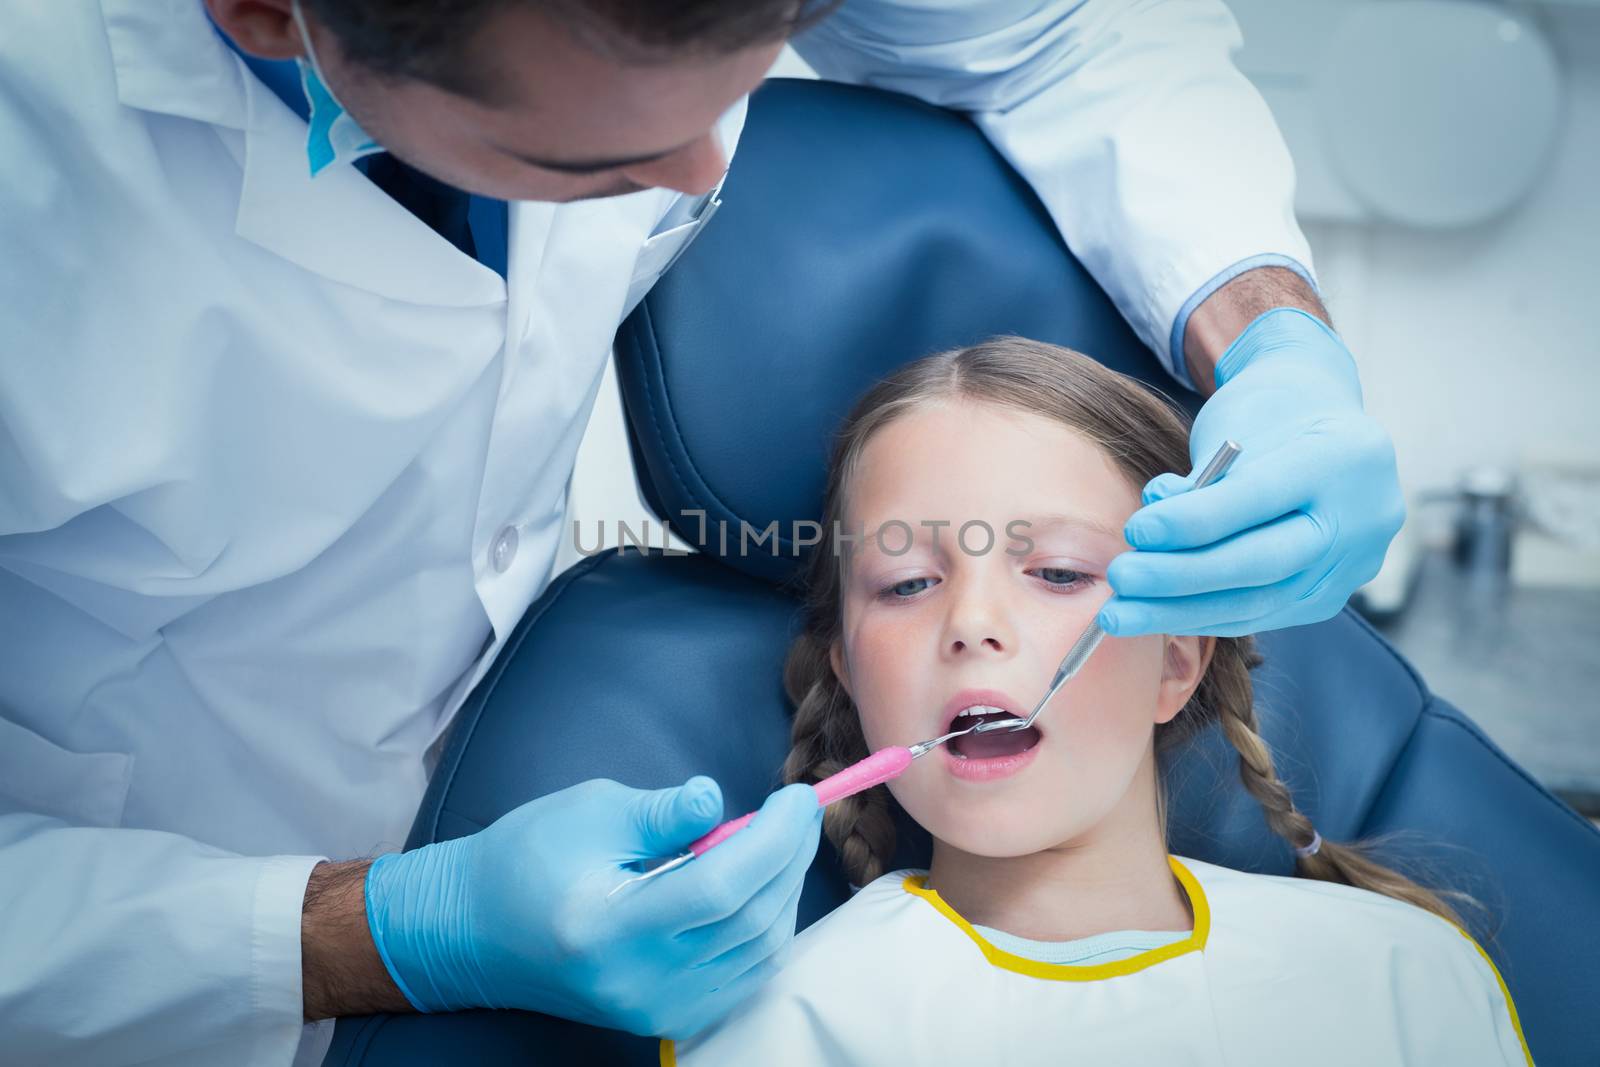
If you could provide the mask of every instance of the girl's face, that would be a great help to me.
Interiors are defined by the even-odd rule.
[[[865,448],[848,496],[843,532],[868,535],[844,551],[843,630],[832,656],[834,670],[858,707],[868,749],[915,743],[960,728],[958,714],[970,707],[990,707],[1024,718],[1044,692],[1067,651],[1111,594],[1104,577],[1113,556],[1128,549],[1120,530],[1140,504],[1139,492],[1094,443],[1057,421],[1001,408],[961,401],[914,411],[878,431]],[[964,852],[995,857],[1024,855],[1078,840],[1096,826],[1115,827],[1114,813],[1149,821],[1154,796],[1153,727],[1178,713],[1202,677],[1211,644],[1197,637],[1145,636],[1105,639],[1080,673],[1051,701],[1032,730],[969,735],[925,756],[889,787],[896,798],[933,837]]]

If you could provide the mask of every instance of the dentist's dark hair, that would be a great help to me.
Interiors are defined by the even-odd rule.
[[[1159,473],[1189,470],[1188,416],[1163,396],[1073,350],[1015,337],[1001,337],[970,347],[934,355],[905,366],[864,394],[849,414],[833,442],[824,497],[823,530],[845,528],[850,490],[868,443],[883,427],[916,410],[961,403],[986,405],[1055,420],[1097,444],[1137,492]],[[813,783],[869,755],[857,710],[832,669],[831,651],[842,638],[842,592],[848,560],[824,544],[812,552],[803,575],[803,627],[789,650],[783,681],[795,709],[790,752],[784,766],[784,781]],[[1209,664],[1189,701],[1171,721],[1153,727],[1158,762],[1204,729],[1215,725],[1238,753],[1241,782],[1261,806],[1269,827],[1293,847],[1309,846],[1314,828],[1275,771],[1271,750],[1261,736],[1253,704],[1251,670],[1262,663],[1252,637],[1212,637]],[[851,882],[863,886],[881,874],[893,850],[895,835],[889,791],[883,785],[830,805],[823,826]],[[1445,896],[1471,903],[1466,894],[1432,891],[1373,859],[1370,845],[1324,840],[1316,854],[1295,860],[1298,875],[1365,888],[1410,903],[1459,923]],[[1162,831],[1166,832],[1166,800],[1158,778]]]
[[[642,63],[687,54],[723,54],[783,40],[826,16],[841,0],[302,0],[305,9],[332,32],[346,57],[382,77],[418,79],[469,97],[492,99],[497,96],[488,78],[473,61],[472,48],[494,15],[520,8],[544,13],[596,51]]]

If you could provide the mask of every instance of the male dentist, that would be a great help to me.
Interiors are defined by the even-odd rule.
[[[847,0],[835,10],[784,0],[15,0],[0,15],[0,1051],[6,1063],[282,1064],[320,1060],[334,1016],[512,1006],[644,1033],[685,1036],[748,995],[793,930],[799,889],[820,825],[809,786],[780,790],[748,831],[674,877],[606,902],[627,861],[676,851],[723,816],[716,784],[702,778],[656,793],[595,781],[532,802],[473,835],[399,854],[450,717],[552,576],[571,469],[617,324],[708,218],[755,88],[786,39],[825,77],[896,89],[969,114],[1040,195],[1069,244],[1178,381],[1209,394],[1191,448],[1201,461],[1227,436],[1246,449],[1227,479],[1188,495],[1176,474],[1150,484],[1102,617],[1110,633],[1244,633],[1327,618],[1374,572],[1403,515],[1389,439],[1363,412],[1354,362],[1324,319],[1292,208],[1292,165],[1262,101],[1230,63],[1240,34],[1220,0]]]

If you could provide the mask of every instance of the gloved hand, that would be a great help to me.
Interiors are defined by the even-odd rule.
[[[604,780],[590,781],[529,802],[474,835],[377,858],[366,877],[368,926],[389,972],[413,1006],[427,1012],[479,1007],[528,1009],[640,1034],[686,1037],[718,1020],[758,986],[772,966],[768,957],[792,938],[802,880],[816,850],[821,824],[817,795],[810,785],[792,785],[771,795],[752,824],[681,869],[606,896],[632,873],[619,865],[633,860],[676,855],[722,820],[722,794],[713,780],[698,776],[680,787],[646,792]]]
[[[1099,613],[1100,624],[1111,636],[1159,633],[1233,636],[1321,621],[1337,613],[1355,590],[1375,576],[1406,515],[1391,441],[1382,427],[1364,413],[1355,362],[1341,340],[1321,321],[1299,309],[1279,308],[1257,317],[1225,352],[1214,371],[1218,389],[1201,408],[1190,435],[1191,474],[1162,474],[1144,486],[1142,507],[1125,524],[1125,537],[1135,549],[1113,559],[1106,576],[1115,594]],[[1185,492],[1217,448],[1230,437],[1244,449],[1224,478],[1201,490]]]

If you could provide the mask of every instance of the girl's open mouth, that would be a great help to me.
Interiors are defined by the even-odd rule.
[[[1036,725],[1023,730],[997,730],[981,733],[971,733],[953,739],[944,746],[947,765],[955,776],[970,780],[992,780],[1014,774],[1033,759],[1042,734]],[[992,721],[1018,718],[1011,713],[992,709],[969,709],[969,713],[959,715],[952,720],[948,730],[954,731],[973,725],[974,721]]]

